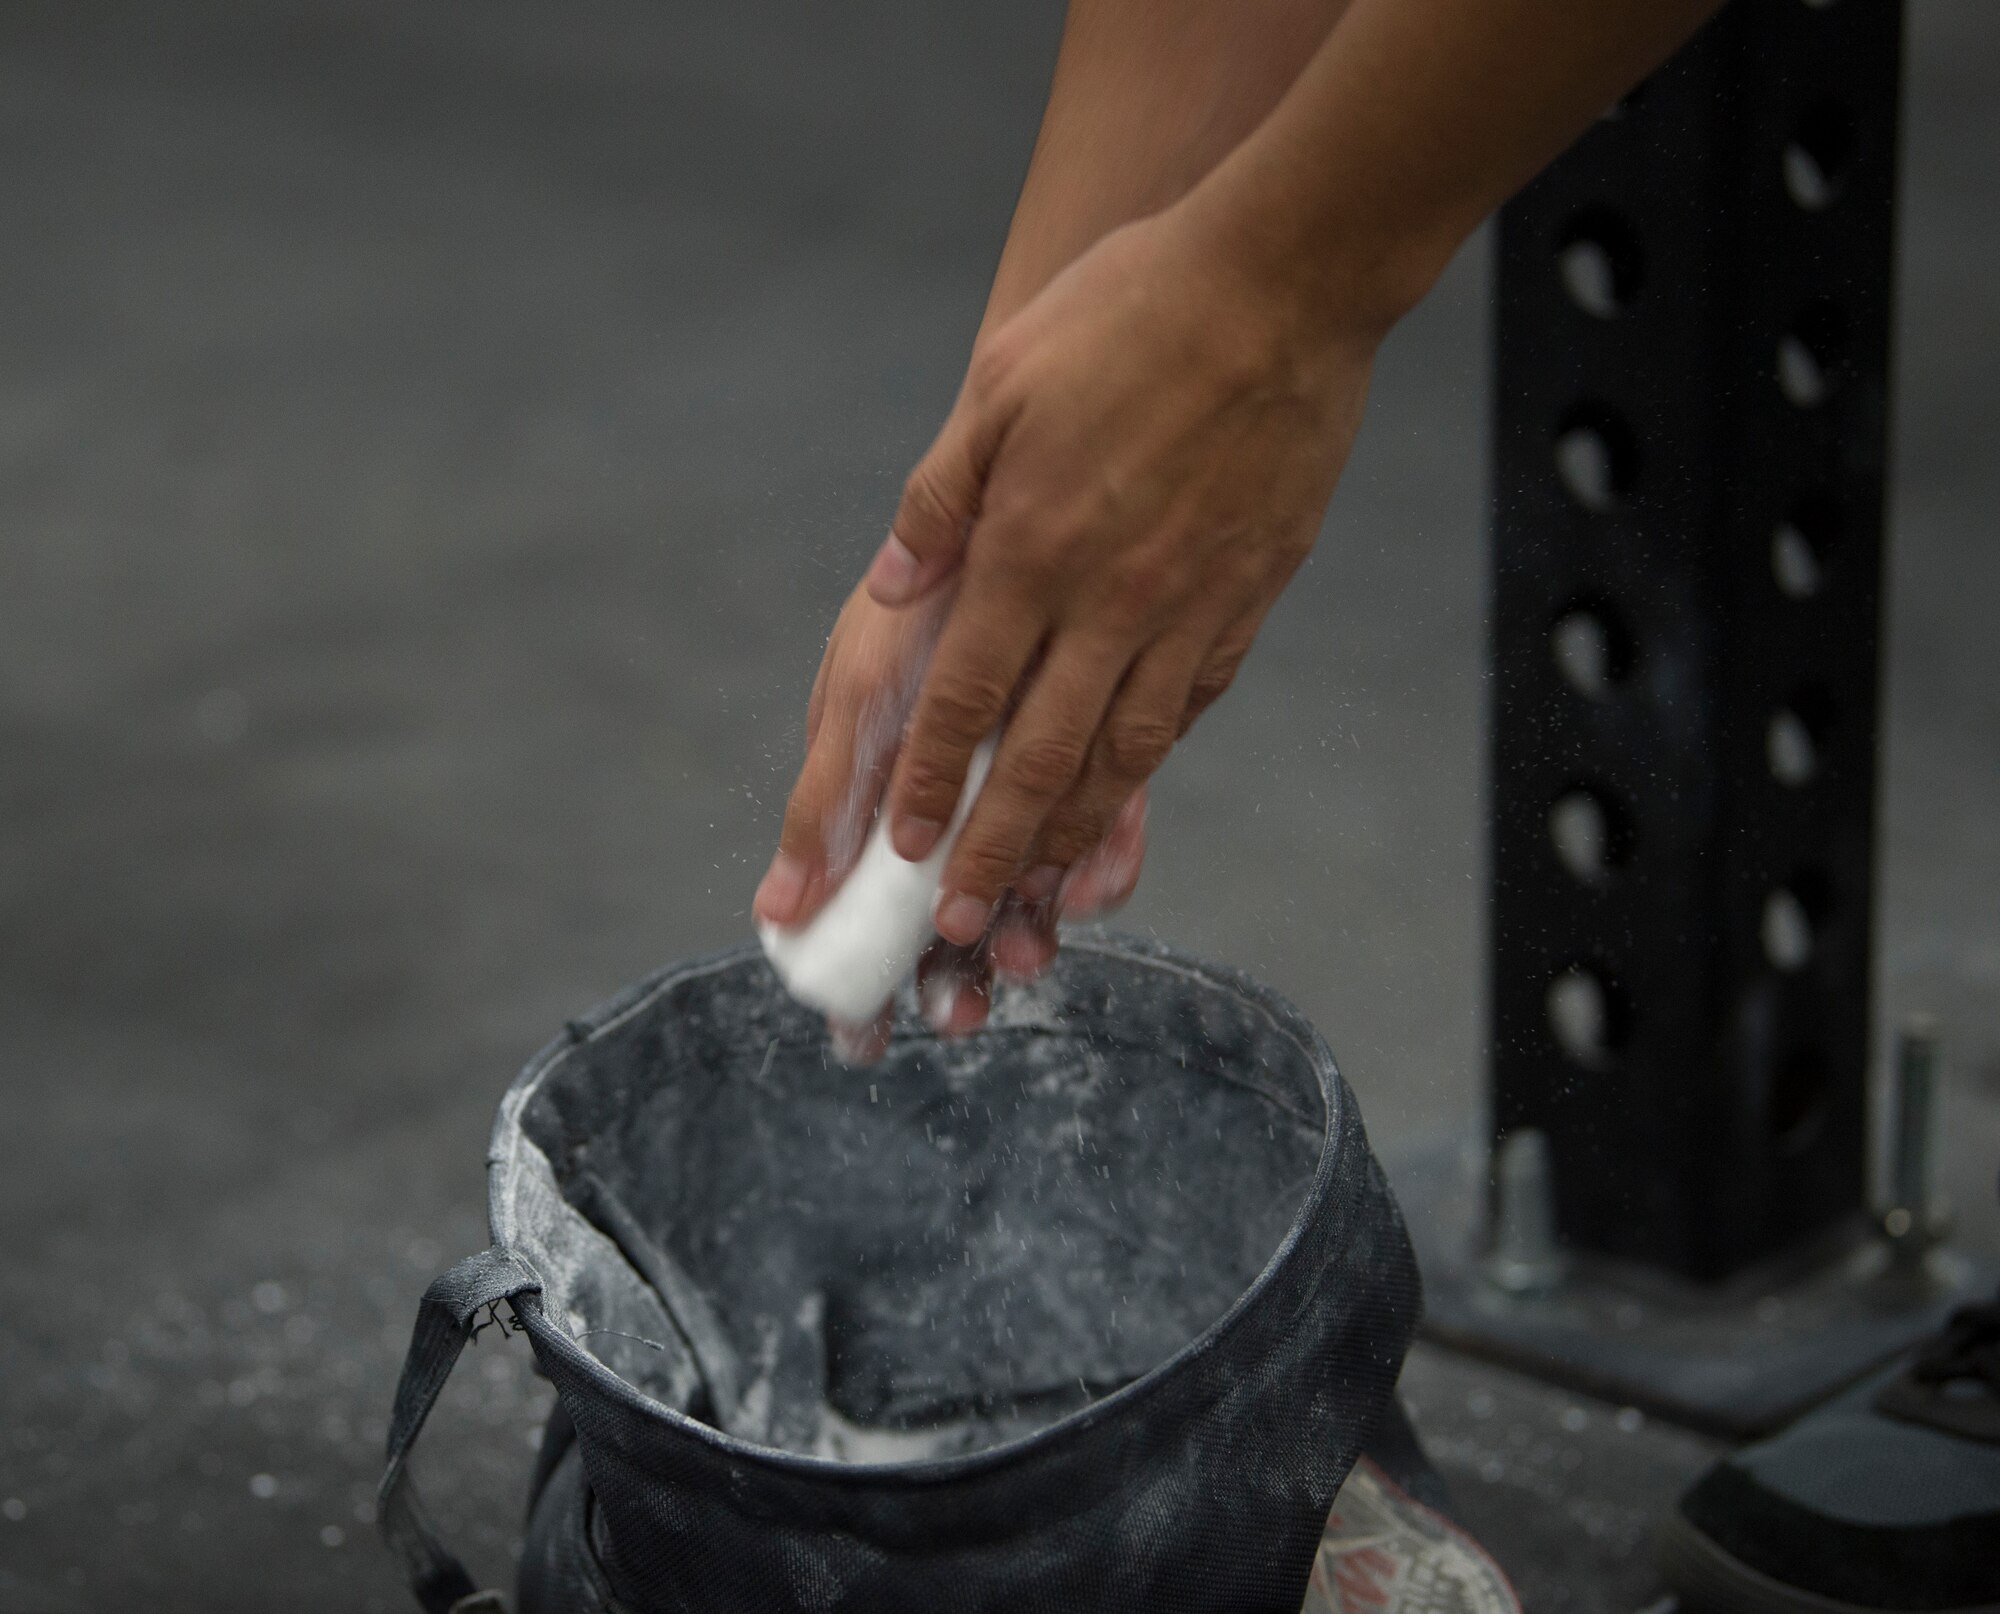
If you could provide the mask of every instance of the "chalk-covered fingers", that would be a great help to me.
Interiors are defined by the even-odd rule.
[[[1146,844],[1147,782],[1178,738],[1227,690],[1262,621],[1262,608],[1243,613],[1208,650],[1189,679],[1181,656],[1163,648],[1142,659],[1126,680],[1098,732],[1081,778],[1046,820],[1031,856],[1032,878],[1060,879],[1054,899],[1043,902],[1046,928],[1010,939],[1002,926],[991,946],[1000,972],[1029,978],[1048,966],[1056,950],[1055,923],[1058,918],[1085,918],[1117,909],[1132,896],[1143,864]],[[1180,701],[1178,720],[1162,719]]]
[[[1161,764],[1195,715],[1226,687],[1255,630],[1261,610],[1241,611],[1219,631],[1205,611],[1184,621],[1131,656],[1118,638],[1058,629],[1008,721],[995,762],[943,874],[936,923],[947,941],[969,945],[992,926],[1001,896],[1011,885],[1033,906],[1049,907],[1048,924],[1001,938],[998,961],[1006,973],[1035,974],[1053,952],[1054,888],[1067,879],[1072,898],[1085,893],[1093,910],[1113,906],[1128,897],[1139,860],[1099,861],[1088,880],[1076,870],[1108,841],[1119,814]],[[995,676],[977,704],[947,699],[945,717],[927,732],[923,705],[890,796],[898,814],[918,816],[922,833],[896,844],[907,855],[928,847],[956,795],[956,784],[930,760],[941,753],[955,770],[1004,701],[995,701],[1001,680]],[[924,697],[928,703],[945,661],[942,648]],[[935,784],[935,806],[924,793]],[[995,667],[1012,670],[1013,656]]]
[[[1061,917],[1083,919],[1113,911],[1129,900],[1136,886],[1145,856],[1148,795],[1143,785],[1124,802],[1103,839],[1066,873],[1053,907]]]
[[[1262,600],[1241,615],[1225,630],[1205,656],[1190,688],[1188,700],[1181,720],[1180,733],[1184,735],[1215,701],[1230,688],[1268,612],[1270,600]]]
[[[986,944],[996,975],[1021,980],[1034,979],[1052,963],[1057,951],[1057,897],[1065,871],[1052,866],[1036,866],[1017,878],[998,915]]]
[[[956,809],[973,751],[999,726],[1042,643],[1050,618],[1047,604],[1003,578],[995,583],[976,579],[960,591],[928,668],[888,795],[892,843],[901,857],[915,861],[930,854]],[[950,939],[969,942],[979,934],[977,930]]]
[[[864,1066],[875,1064],[886,1050],[891,1029],[891,1017],[886,1010],[872,1021],[864,1024],[855,1024],[829,1017],[827,1024],[829,1039],[837,1056],[845,1065]]]
[[[1069,792],[1084,769],[1092,740],[1123,671],[1122,652],[1079,635],[1059,638],[1030,681],[1004,731],[989,776],[970,813],[942,875],[936,920],[940,933],[952,942],[968,942],[983,933],[992,921],[1002,894],[1023,874],[1026,857],[1051,809]],[[1036,881],[1047,884],[1047,876],[1036,870]]]
[[[1144,858],[1146,795],[1143,786],[1116,816],[1109,834],[1071,869],[1040,866],[1017,879],[1001,903],[992,925],[981,941],[963,946],[939,940],[928,949],[918,968],[919,1003],[927,1022],[941,1035],[963,1036],[981,1027],[989,1015],[995,978],[1029,981],[1043,974],[1056,959],[1059,916],[1084,918],[1116,908],[1131,896]]]
[[[1182,730],[1182,716],[1204,651],[1199,634],[1183,633],[1155,642],[1131,667],[1092,737],[1087,760],[1072,788],[1056,803],[1039,831],[1032,862],[1071,871],[1106,838],[1118,810],[1162,764]]]
[[[980,1028],[991,1010],[995,977],[1026,981],[1041,975],[1053,961],[1057,950],[1055,897],[1060,880],[1052,869],[1045,881],[1023,883],[1004,897],[992,927],[979,941],[965,946],[938,939],[925,953],[917,969],[918,1003],[926,1021],[939,1035],[964,1036]]]
[[[1077,872],[1086,859],[1096,859],[1099,871],[1087,880],[1079,873],[1069,883],[1063,913],[1075,913],[1074,894],[1089,891],[1094,909],[1119,905],[1131,891],[1115,889],[1127,870],[1136,881],[1138,857],[1107,863],[1104,853],[1133,829],[1128,810],[1139,795],[1136,846],[1143,848],[1143,787],[1191,725],[1229,686],[1260,625],[1264,610],[1261,604],[1239,611],[1219,632],[1198,620],[1151,647],[1128,674],[1093,741],[1089,761],[1073,789],[1049,815],[1030,861]],[[1115,867],[1116,879],[1103,879]]]
[[[977,1029],[986,1019],[990,1005],[993,967],[986,945],[961,946],[940,942],[933,944],[920,959],[917,970],[917,995],[919,1008],[927,1024],[940,1035],[963,1036]]]
[[[857,795],[866,789],[866,780],[857,777],[855,724],[851,721],[828,724],[817,701],[806,758],[788,801],[778,849],[753,898],[753,915],[762,922],[786,926],[802,923],[824,903],[841,873],[827,844],[828,830],[862,812]],[[851,859],[854,848],[840,848]]]
[[[928,656],[950,606],[949,589],[911,610],[889,611],[858,589],[849,598],[833,628],[808,702],[806,755],[787,805],[779,847],[752,903],[758,920],[789,926],[804,923],[824,903],[860,851]]]

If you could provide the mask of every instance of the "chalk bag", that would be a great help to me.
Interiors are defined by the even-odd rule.
[[[1047,978],[1000,992],[985,1030],[942,1041],[904,1014],[879,1065],[847,1069],[752,949],[663,971],[576,1023],[531,1062],[502,1100],[489,1151],[491,1249],[456,1266],[426,1292],[393,1413],[380,1517],[424,1609],[501,1610],[439,1541],[411,1486],[409,1451],[464,1341],[490,1321],[524,1334],[559,1396],[534,1482],[517,1595],[522,1614],[1296,1614],[1334,1494],[1389,1402],[1420,1301],[1413,1256],[1350,1094],[1318,1033],[1288,1004],[1243,978],[1144,943],[1092,935],[1070,939]]]

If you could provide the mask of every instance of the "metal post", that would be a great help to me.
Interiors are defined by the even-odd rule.
[[[1878,657],[1901,12],[1899,0],[1737,0],[1501,212],[1497,246],[1494,491],[1490,1132],[1469,1153],[1451,1138],[1405,1155],[1394,1173],[1424,1268],[1430,1336],[1690,1423],[1741,1436],[1772,1427],[1899,1349],[1994,1277],[1992,1266],[1931,1245],[1918,1190],[1931,1068],[1904,1064],[1905,1137],[1881,1239],[1869,1239],[1866,1102]]]
[[[1483,1266],[1487,1279],[1509,1295],[1531,1295],[1551,1293],[1562,1281],[1566,1266],[1554,1224],[1552,1182],[1546,1137],[1531,1127],[1512,1132],[1495,1150],[1492,1219],[1492,1247]]]
[[[1566,1243],[1701,1281],[1723,1279],[1863,1212],[1877,667],[1901,8],[1897,0],[1740,0],[1503,211],[1498,240],[1493,637],[1492,1112],[1497,1137],[1531,1126],[1551,1140],[1558,1226]]]
[[[1887,1195],[1880,1219],[1883,1233],[1904,1261],[1917,1261],[1942,1238],[1949,1222],[1934,1193],[1933,1178],[1940,1055],[1937,1028],[1927,1016],[1912,1016],[1898,1032],[1890,1094],[1892,1113],[1886,1174]]]

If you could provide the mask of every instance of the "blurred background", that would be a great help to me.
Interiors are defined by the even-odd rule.
[[[739,940],[800,749],[804,698],[825,631],[955,389],[1041,107],[1061,5],[497,0],[12,0],[0,10],[0,1522],[3,1614],[105,1609],[384,1609],[404,1606],[370,1524],[385,1411],[422,1284],[484,1239],[480,1165],[493,1104],[515,1068],[569,1016],[658,964]],[[1384,1149],[1470,1115],[1480,1095],[1485,242],[1475,241],[1384,351],[1369,419],[1321,541],[1233,690],[1160,776],[1147,877],[1125,923],[1273,982],[1325,1030]],[[2000,394],[1999,12],[1981,0],[1914,4],[1905,119],[1878,1010],[1933,1009],[1950,1044],[1946,1168],[1968,1243],[2000,1250],[1992,1183],[2000,1145]],[[1409,1388],[1456,1483],[1535,1606],[1603,1607],[1642,1593],[1641,1525],[1707,1452],[1694,1438],[1584,1409],[1635,1455],[1590,1500],[1492,1454],[1573,1407],[1423,1352]],[[545,1400],[519,1344],[471,1352],[425,1454],[441,1514],[484,1569],[502,1572]]]

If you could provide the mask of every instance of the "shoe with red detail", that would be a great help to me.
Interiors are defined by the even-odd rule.
[[[1520,1614],[1520,1605],[1506,1576],[1477,1542],[1445,1514],[1413,1498],[1370,1459],[1363,1456],[1350,1473],[1337,1497],[1320,1544],[1302,1614]]]

